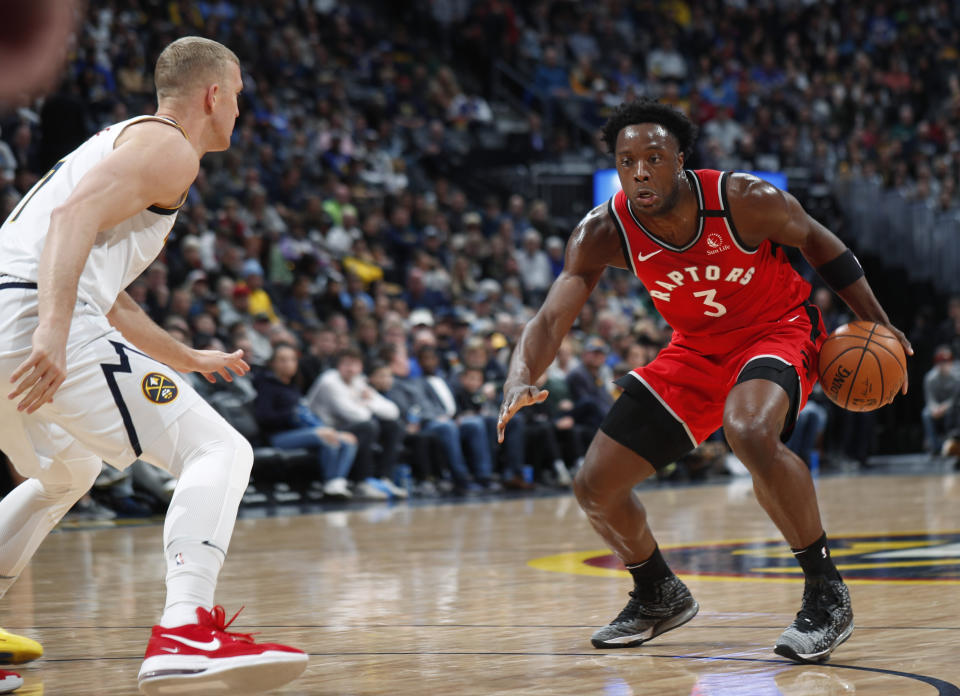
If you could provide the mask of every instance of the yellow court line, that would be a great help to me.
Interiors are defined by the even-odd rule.
[[[787,542],[781,537],[768,537],[764,538],[743,538],[720,540],[711,540],[693,543],[658,544],[661,549],[688,549],[704,547],[727,546],[742,544],[757,544],[778,543],[786,546]],[[952,536],[960,535],[960,530],[943,530],[939,531],[921,530],[914,531],[858,533],[850,534],[834,533],[830,535],[830,541],[848,539],[917,536]],[[609,549],[605,549],[599,553],[609,553]]]
[[[608,549],[570,552],[533,559],[527,562],[530,567],[546,571],[597,577],[624,578],[631,575],[625,570],[586,565],[586,560],[600,556],[612,555]],[[682,573],[680,577],[686,580],[715,582],[724,581],[771,583],[801,583],[803,578],[775,578],[738,575]],[[940,585],[960,585],[960,579],[861,579],[847,578],[846,582],[851,585],[887,585],[891,584],[919,586]],[[687,549],[726,546],[748,543],[784,542],[780,540],[743,539],[689,544],[662,545],[662,549]],[[922,561],[904,561],[885,563],[880,567],[904,567],[960,564],[960,559],[931,559]],[[755,568],[750,572],[769,573],[799,574],[803,571],[797,567],[783,568]],[[954,531],[942,532],[906,532],[888,533],[887,536],[935,535],[940,536],[960,534]],[[838,570],[876,569],[877,564],[847,564],[838,566]],[[835,539],[877,537],[882,535],[875,533],[856,535],[837,535]]]
[[[908,561],[897,561],[893,562],[837,564],[836,566],[838,571],[853,570],[863,570],[878,569],[896,567],[924,567],[955,565],[960,565],[960,559],[926,559],[928,560]],[[802,569],[798,567],[772,568],[763,567],[751,568],[751,572],[764,572],[775,573],[779,572],[794,573],[801,573]]]
[[[936,539],[936,540],[885,541],[871,542],[854,542],[846,548],[830,548],[830,555],[834,558],[853,555],[862,555],[879,551],[885,551],[893,549],[904,549],[922,547],[933,547],[947,544],[949,540]],[[770,547],[765,549],[747,548],[736,549],[731,551],[731,555],[739,555],[769,558],[793,558],[793,552],[788,547],[783,550],[774,547]]]

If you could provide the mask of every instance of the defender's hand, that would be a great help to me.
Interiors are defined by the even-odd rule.
[[[500,409],[497,427],[498,443],[503,443],[505,427],[512,417],[523,407],[542,402],[549,396],[549,390],[541,390],[532,385],[520,385],[512,387],[505,387],[504,396]]]
[[[239,376],[246,374],[250,371],[250,367],[243,359],[243,351],[239,350],[229,353],[213,350],[200,350],[194,352],[192,364],[186,367],[185,371],[195,371],[200,373],[211,383],[216,383],[216,375],[220,375],[226,382],[233,382],[233,377],[231,372]]]
[[[14,399],[26,391],[26,395],[18,405],[18,410],[32,414],[44,404],[52,401],[53,395],[66,378],[66,349],[67,333],[40,326],[35,331],[32,338],[32,351],[25,361],[18,366],[11,376],[10,383],[19,383],[7,398]]]

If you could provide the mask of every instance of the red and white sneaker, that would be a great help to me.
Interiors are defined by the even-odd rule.
[[[225,623],[225,611],[220,605],[209,610],[197,608],[198,623],[172,628],[154,625],[138,678],[140,691],[147,696],[159,696],[167,694],[244,694],[268,691],[295,679],[304,671],[308,660],[307,654],[295,648],[277,644],[256,644],[250,634],[226,632],[239,613]]]
[[[12,692],[22,686],[24,682],[21,676],[14,672],[0,669],[0,694],[7,694]]]

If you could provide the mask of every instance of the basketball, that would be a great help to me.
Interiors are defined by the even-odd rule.
[[[828,398],[843,409],[860,412],[875,410],[891,402],[902,387],[905,376],[905,353],[899,340],[889,329],[878,323],[866,321],[855,321],[837,328],[826,340],[821,349],[819,359],[819,372],[821,385]]]

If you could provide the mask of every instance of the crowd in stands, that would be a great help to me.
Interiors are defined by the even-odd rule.
[[[196,387],[261,449],[253,480],[297,461],[319,496],[373,499],[528,490],[535,484],[566,485],[613,398],[613,376],[650,361],[670,336],[643,287],[625,272],[609,272],[588,303],[543,381],[551,398],[511,421],[502,447],[496,444],[496,414],[510,350],[562,267],[567,231],[556,227],[546,202],[503,191],[471,196],[459,173],[494,117],[484,80],[470,68],[502,59],[528,76],[528,143],[530,157],[600,159],[598,140],[585,151],[572,151],[568,123],[601,124],[614,105],[637,96],[654,96],[689,113],[703,128],[695,165],[730,169],[807,170],[826,184],[838,177],[876,177],[940,205],[956,207],[960,174],[959,9],[949,2],[660,2],[656,3],[476,0],[397,3],[280,0],[276,2],[92,0],[59,91],[30,107],[0,110],[0,219],[56,160],[100,127],[155,109],[151,68],[160,49],[178,35],[200,34],[223,41],[241,57],[245,87],[231,149],[206,157],[161,257],[128,289],[133,298],[173,336],[198,348],[243,349],[254,369],[250,378],[212,385],[197,379]],[[816,419],[811,434],[798,435],[798,452],[822,447]],[[713,454],[690,470],[712,465]]]
[[[537,102],[559,108],[596,130],[619,102],[646,95],[678,107],[703,126],[697,154],[701,165],[721,169],[807,171],[814,181],[831,183],[838,177],[874,178],[932,206],[956,209],[960,200],[960,4],[938,0],[877,2],[873,0],[754,2],[721,0],[630,3],[616,0],[581,3],[558,0],[523,3],[483,0],[472,3],[435,3],[440,6],[459,5],[460,11],[451,21],[481,61],[503,60],[526,71]],[[570,140],[564,136],[550,138],[545,153],[557,156]]]

